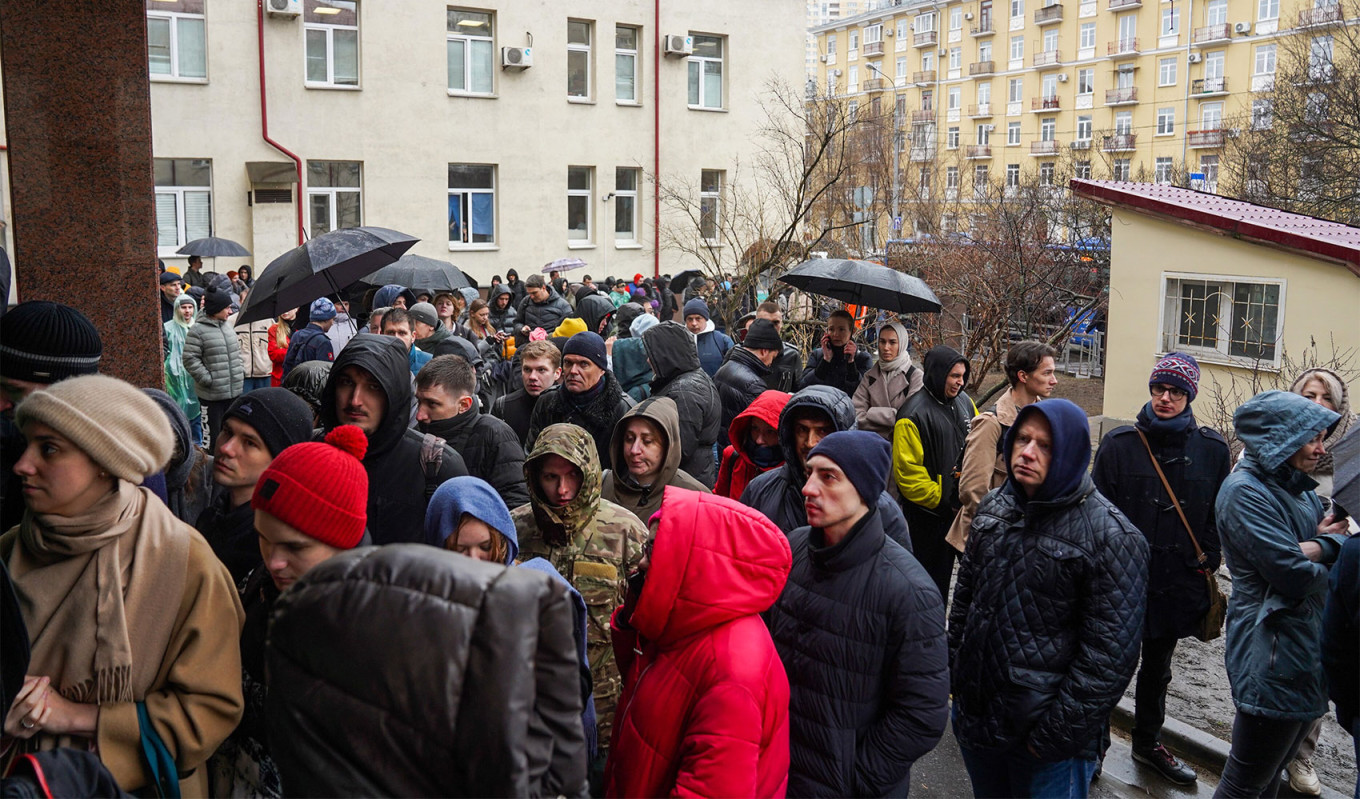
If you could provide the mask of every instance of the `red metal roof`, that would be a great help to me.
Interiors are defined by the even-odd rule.
[[[1301,214],[1288,212],[1222,196],[1169,185],[1133,182],[1072,179],[1069,186],[1074,193],[1100,202],[1220,231],[1238,239],[1279,247],[1345,264],[1360,277],[1360,228]]]

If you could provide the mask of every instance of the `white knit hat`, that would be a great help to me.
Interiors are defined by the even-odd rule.
[[[16,409],[16,421],[22,430],[32,421],[45,424],[70,441],[101,467],[113,475],[133,483],[141,483],[146,477],[163,469],[173,453],[175,439],[165,415],[151,398],[127,382],[103,375],[88,375],[66,379],[34,393],[25,399]]]

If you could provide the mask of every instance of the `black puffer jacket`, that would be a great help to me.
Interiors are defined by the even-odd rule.
[[[586,324],[587,330],[597,333],[605,338],[609,338],[612,334],[610,330],[615,314],[615,308],[608,298],[603,295],[584,288],[578,296],[576,304],[576,313]]]
[[[790,681],[790,796],[908,796],[911,764],[937,746],[948,718],[949,685],[943,606],[938,590],[916,559],[885,536],[879,512],[871,512],[835,546],[827,546],[821,530],[803,526],[789,534],[794,564],[782,595],[765,617]]]
[[[516,333],[518,312],[515,306],[513,292],[503,284],[498,284],[490,290],[490,323],[495,330],[511,335]],[[499,308],[498,298],[503,295],[509,297],[506,306],[503,310]]]
[[[843,351],[838,351],[833,347],[832,359],[828,361],[823,359],[821,347],[813,347],[802,377],[802,386],[823,385],[838,388],[853,397],[863,376],[874,363],[867,350],[857,347],[854,356],[847,356]]]
[[[601,378],[606,384],[599,394],[582,404],[576,404],[562,384],[545,390],[538,398],[533,411],[524,447],[526,451],[532,449],[539,432],[552,424],[569,423],[583,428],[593,437],[601,464],[610,462],[610,446],[615,424],[636,403],[624,392],[613,373],[606,371]]]
[[[1044,413],[1053,428],[1052,459],[1044,486],[1029,500],[1012,480],[987,495],[978,508],[956,580],[948,627],[955,719],[952,729],[961,746],[979,750],[1013,750],[1031,746],[1041,760],[1049,762],[1076,757],[1093,759],[1110,713],[1131,679],[1139,657],[1145,604],[1148,542],[1116,507],[1096,491],[1086,471],[1090,449],[1089,436],[1069,433],[1085,421],[1083,412],[1064,400],[1051,400],[1024,407],[1004,441],[1008,460],[1015,434],[1029,414]],[[1075,424],[1052,418],[1062,405],[1082,418]]]
[[[795,444],[791,412],[802,413],[815,410],[831,421],[835,432],[853,429],[855,423],[853,402],[842,391],[824,386],[813,386],[798,392],[786,404],[780,415],[778,430],[785,461],[782,466],[760,474],[748,484],[740,499],[742,503],[761,511],[786,533],[808,524],[802,494],[807,479]],[[910,553],[912,545],[907,523],[897,502],[885,491],[879,497],[878,508],[885,533]]]
[[[458,453],[446,445],[441,447],[440,463],[436,474],[428,476],[420,455],[425,436],[409,427],[413,394],[407,349],[399,339],[363,332],[352,338],[335,362],[322,392],[321,419],[324,433],[345,422],[336,409],[336,383],[348,366],[357,366],[376,378],[387,398],[385,413],[370,438],[363,462],[369,478],[368,525],[375,544],[422,541],[426,506],[434,490],[447,479],[468,474],[464,461]]]
[[[766,379],[771,370],[754,353],[743,346],[737,346],[729,350],[726,361],[721,365],[713,377],[721,405],[721,414],[718,438],[721,450],[728,446],[727,433],[733,419],[750,405],[766,388]]]
[[[499,492],[507,507],[512,508],[530,502],[523,471],[524,451],[516,433],[507,423],[489,414],[480,413],[475,404],[472,408],[451,418],[419,425],[419,430],[442,438],[461,455],[471,475],[480,478],[493,486]]]
[[[492,406],[492,414],[506,422],[515,433],[523,448],[523,443],[527,439],[532,413],[538,398],[530,396],[522,387],[496,400]]]
[[[537,571],[485,563],[421,544],[351,550],[315,567],[275,601],[266,661],[270,680],[265,710],[274,755],[287,796],[586,796],[587,755],[581,719],[582,703],[571,599],[564,585]],[[476,757],[450,757],[451,752],[476,752]]]
[[[1147,608],[1144,638],[1184,638],[1194,635],[1209,606],[1202,568],[1214,573],[1220,564],[1220,545],[1214,507],[1219,488],[1233,467],[1227,442],[1213,429],[1197,426],[1190,408],[1172,420],[1159,420],[1146,405],[1139,413],[1136,426],[1122,426],[1105,435],[1095,459],[1092,477],[1096,488],[1127,516],[1148,540],[1150,547]],[[1142,429],[1208,560],[1202,565],[1198,564],[1195,549],[1137,434]]]
[[[642,336],[655,375],[651,385],[652,397],[670,397],[678,407],[682,449],[681,468],[710,489],[716,480],[716,470],[712,453],[713,444],[717,440],[722,417],[722,407],[716,386],[700,365],[693,336],[683,326],[673,322],[664,322],[644,332]]]
[[[766,379],[767,388],[786,392],[792,394],[798,390],[803,370],[803,354],[795,345],[785,342],[781,354],[776,358]]]
[[[554,289],[548,286],[549,299],[542,303],[538,303],[526,295],[521,301],[517,309],[518,319],[517,324],[522,327],[527,326],[531,333],[535,328],[542,328],[550,334],[567,318],[575,314],[567,301]]]

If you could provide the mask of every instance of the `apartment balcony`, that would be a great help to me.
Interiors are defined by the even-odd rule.
[[[1044,112],[1060,110],[1060,98],[1055,95],[1053,96],[1033,98],[1031,102],[1031,112]]]
[[[1340,22],[1343,18],[1340,4],[1334,4],[1329,6],[1302,10],[1299,13],[1298,27],[1306,27]]]
[[[1114,106],[1136,104],[1138,101],[1138,88],[1135,86],[1131,86],[1106,90],[1105,103],[1108,106]]]
[[[1107,46],[1107,54],[1112,56],[1119,55],[1134,55],[1139,53],[1139,40],[1136,38],[1130,38],[1109,42]]]
[[[1062,22],[1063,18],[1063,7],[1060,2],[1038,9],[1034,13],[1034,21],[1037,26],[1043,26],[1049,24]]]
[[[913,73],[913,83],[918,84],[932,84],[936,82],[937,78],[937,70],[923,70]]]
[[[1217,130],[1188,131],[1186,135],[1188,148],[1209,149],[1221,148],[1225,140],[1225,132],[1220,129]]]
[[[1104,136],[1102,150],[1106,152],[1118,152],[1131,151],[1136,149],[1136,134],[1116,134]]]
[[[969,145],[965,147],[965,159],[991,159],[991,149],[990,145]]]
[[[1108,6],[1109,10],[1128,10],[1140,8],[1142,4],[1141,0],[1109,0]]]
[[[1061,64],[1061,58],[1059,50],[1049,51],[1034,53],[1032,66],[1037,67],[1055,66]]]
[[[1196,46],[1217,43],[1229,40],[1231,36],[1231,27],[1228,23],[1216,24],[1193,29],[1191,43]]]
[[[932,109],[922,109],[920,110],[912,110],[910,118],[913,124],[928,123],[933,123],[935,120],[936,112]]]
[[[969,76],[989,75],[993,74],[995,70],[995,61],[986,61],[974,62],[969,65]]]
[[[1082,151],[1089,150],[1091,146],[1091,139],[1078,139],[1073,141],[1069,145],[1069,150]]]
[[[912,162],[929,162],[935,160],[935,148],[933,147],[911,147],[909,153],[909,160]]]
[[[990,102],[970,105],[968,109],[968,116],[971,118],[987,118],[993,116]]]
[[[881,55],[884,53],[884,44],[881,40],[877,42],[866,42],[862,44],[861,50],[861,54],[866,57]]]
[[[1035,141],[1031,143],[1030,152],[1030,156],[1054,156],[1058,155],[1059,149],[1057,140],[1049,140],[1047,141]]]
[[[1223,95],[1228,93],[1226,77],[1219,77],[1215,78],[1205,78],[1193,80],[1192,83],[1191,96],[1204,97]]]
[[[862,89],[867,92],[872,91],[880,91],[887,87],[887,81],[881,78],[874,78],[870,79],[867,79],[862,82]]]
[[[986,19],[976,25],[971,27],[970,36],[975,37],[981,37],[995,35],[995,30],[992,20]]]
[[[925,47],[932,47],[938,44],[938,31],[926,31],[914,34],[913,45],[918,48]]]

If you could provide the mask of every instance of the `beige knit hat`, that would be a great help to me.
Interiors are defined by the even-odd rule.
[[[173,453],[175,439],[166,416],[151,398],[127,382],[103,375],[87,375],[63,380],[30,395],[16,409],[16,421],[22,430],[32,421],[45,424],[72,442],[100,466],[115,476],[133,483],[140,483],[148,476],[164,468]]]

